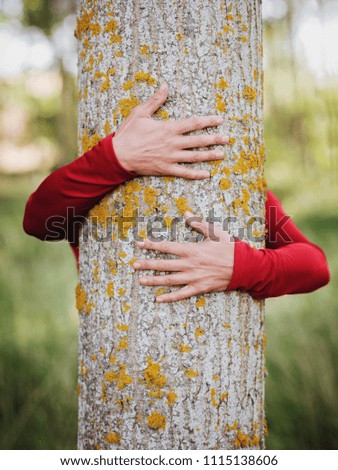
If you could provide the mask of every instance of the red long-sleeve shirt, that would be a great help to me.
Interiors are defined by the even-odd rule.
[[[68,240],[78,260],[78,238],[81,220],[94,205],[106,194],[122,183],[136,176],[122,167],[117,158],[112,143],[112,134],[106,137],[92,149],[71,163],[55,171],[47,177],[30,197],[26,205],[23,224],[25,232],[42,240]],[[236,240],[233,274],[227,290],[239,289],[249,292],[254,298],[259,299],[289,294],[310,292],[323,286],[329,282],[329,271],[325,255],[321,249],[306,238],[284,212],[280,203],[271,191],[267,191],[266,210],[266,248],[256,250],[243,241]]]

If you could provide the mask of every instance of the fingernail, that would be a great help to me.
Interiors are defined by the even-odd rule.
[[[160,298],[162,297],[157,297],[156,300],[157,303],[162,303],[163,301],[164,300]]]
[[[203,178],[208,178],[210,175],[210,173],[206,171],[203,171],[201,175]]]
[[[185,218],[189,218],[194,216],[194,215],[193,213],[189,211],[185,211],[184,216]]]
[[[215,153],[216,157],[223,157],[224,156],[224,152],[220,150],[217,150]]]
[[[144,247],[145,243],[143,241],[139,241],[135,243],[137,244],[136,245],[139,247]]]
[[[141,264],[139,262],[135,262],[133,265],[134,268],[136,269],[140,268]]]
[[[163,91],[167,88],[167,85],[168,84],[164,83],[160,86],[160,89],[158,90]]]
[[[222,140],[226,143],[230,142],[229,141],[229,137],[226,135],[222,135]]]
[[[141,284],[145,283],[145,278],[143,277],[142,276],[139,280],[139,281]]]
[[[219,125],[223,123],[224,121],[224,119],[220,116],[218,116],[216,120],[216,124]]]

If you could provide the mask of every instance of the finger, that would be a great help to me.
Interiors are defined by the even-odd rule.
[[[165,82],[161,86],[146,102],[139,106],[138,113],[141,116],[150,117],[164,104],[167,99],[168,95],[168,86]]]
[[[172,176],[180,177],[182,178],[194,180],[198,180],[205,179],[210,177],[210,172],[205,170],[199,170],[193,169],[177,164],[176,164],[169,167],[168,168],[169,174]]]
[[[210,223],[196,216],[187,210],[184,214],[184,217],[188,225],[189,225],[194,229],[200,233],[201,233],[207,238],[213,241],[219,241],[223,234],[226,234],[219,225],[214,223]]]
[[[179,256],[184,256],[186,249],[185,244],[176,242],[163,241],[159,242],[153,242],[148,239],[145,239],[141,242],[136,242],[138,247],[150,250],[155,250],[164,253],[171,254]]]
[[[172,275],[168,274],[170,275],[158,276],[144,276],[139,279],[140,284],[146,286],[171,286],[184,285],[188,283],[187,276],[184,274],[176,274]]]
[[[160,303],[168,302],[172,302],[185,299],[193,296],[198,294],[199,293],[197,289],[193,286],[188,285],[176,291],[167,294],[163,294],[157,297],[156,301]]]
[[[173,157],[176,162],[183,162],[190,163],[197,162],[210,161],[219,159],[223,159],[225,156],[223,150],[216,150],[204,151],[185,151],[177,152]]]
[[[185,267],[185,266],[180,259],[171,260],[161,259],[153,259],[149,260],[145,259],[141,259],[136,261],[133,265],[134,268],[138,270],[143,270],[166,271],[182,271]]]
[[[208,223],[204,220],[203,220],[192,213],[188,211],[187,211],[185,212],[184,213],[184,217],[186,221],[187,224],[200,233],[202,233],[207,239],[209,236],[209,223]]]
[[[227,135],[221,134],[199,134],[201,135],[187,136],[178,136],[176,142],[179,148],[192,148],[205,147],[213,145],[219,145],[228,143],[229,139]]]
[[[224,121],[222,117],[218,115],[200,116],[193,115],[192,117],[178,121],[172,123],[172,128],[177,134],[181,134],[193,131],[221,125]]]

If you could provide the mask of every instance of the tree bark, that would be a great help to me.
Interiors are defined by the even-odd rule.
[[[79,310],[79,422],[78,445],[79,449],[213,449],[264,448],[264,305],[245,292],[212,293],[171,304],[155,304],[154,298],[158,289],[141,286],[131,264],[138,257],[157,257],[155,253],[144,254],[134,243],[136,236],[144,237],[157,219],[162,234],[167,240],[191,241],[194,233],[188,230],[182,218],[184,209],[189,208],[196,214],[208,217],[210,209],[224,222],[231,220],[229,231],[257,248],[263,247],[263,237],[252,239],[253,217],[263,218],[265,201],[262,93],[262,25],[260,0],[221,1],[189,0],[168,2],[152,0],[80,0],[76,33],[79,40],[79,150],[83,152],[120,125],[134,106],[148,98],[162,81],[169,83],[169,99],[155,118],[176,120],[194,115],[221,114],[226,119],[222,130],[230,135],[230,145],[225,148],[225,161],[196,164],[200,168],[211,169],[212,177],[206,181],[153,177],[137,178],[120,186],[90,211],[80,244],[80,275],[77,290],[77,303]]]

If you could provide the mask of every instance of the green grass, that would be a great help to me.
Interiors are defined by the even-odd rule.
[[[74,304],[73,295],[76,278],[75,264],[69,247],[64,243],[50,244],[41,242],[25,235],[22,229],[22,218],[26,197],[37,184],[36,179],[26,178],[3,178],[1,180],[0,212],[1,216],[0,281],[1,314],[0,361],[0,394],[2,398],[0,402],[0,447],[4,449],[59,449],[76,448],[76,425],[77,413],[76,409],[77,357],[77,315]]]
[[[331,274],[331,283],[323,289],[310,294],[271,299],[266,302],[267,356],[266,401],[267,418],[269,426],[269,433],[266,446],[271,449],[338,449],[338,403],[337,399],[338,381],[338,315],[338,301],[336,293],[336,282],[338,271],[338,259],[336,251],[336,242],[338,234],[338,219],[331,214],[325,214],[314,215],[306,219],[300,219],[298,223],[311,240],[318,243],[326,252],[329,262]]]
[[[39,177],[2,177],[0,183],[1,244],[0,249],[0,296],[1,300],[0,373],[0,448],[5,449],[70,449],[76,447],[77,405],[76,387],[77,379],[77,315],[74,304],[74,289],[76,282],[76,271],[73,256],[66,243],[43,243],[25,235],[21,227],[24,207],[27,196],[38,184]],[[298,224],[305,234],[323,247],[328,257],[332,276],[331,285],[309,295],[288,296],[267,301],[267,356],[266,405],[269,430],[267,445],[269,449],[337,449],[338,437],[338,402],[336,398],[338,387],[338,335],[337,298],[335,284],[338,268],[336,245],[338,226],[332,201],[334,188],[324,184],[314,198],[307,188],[291,193],[286,189],[282,191],[285,209],[294,215]]]

